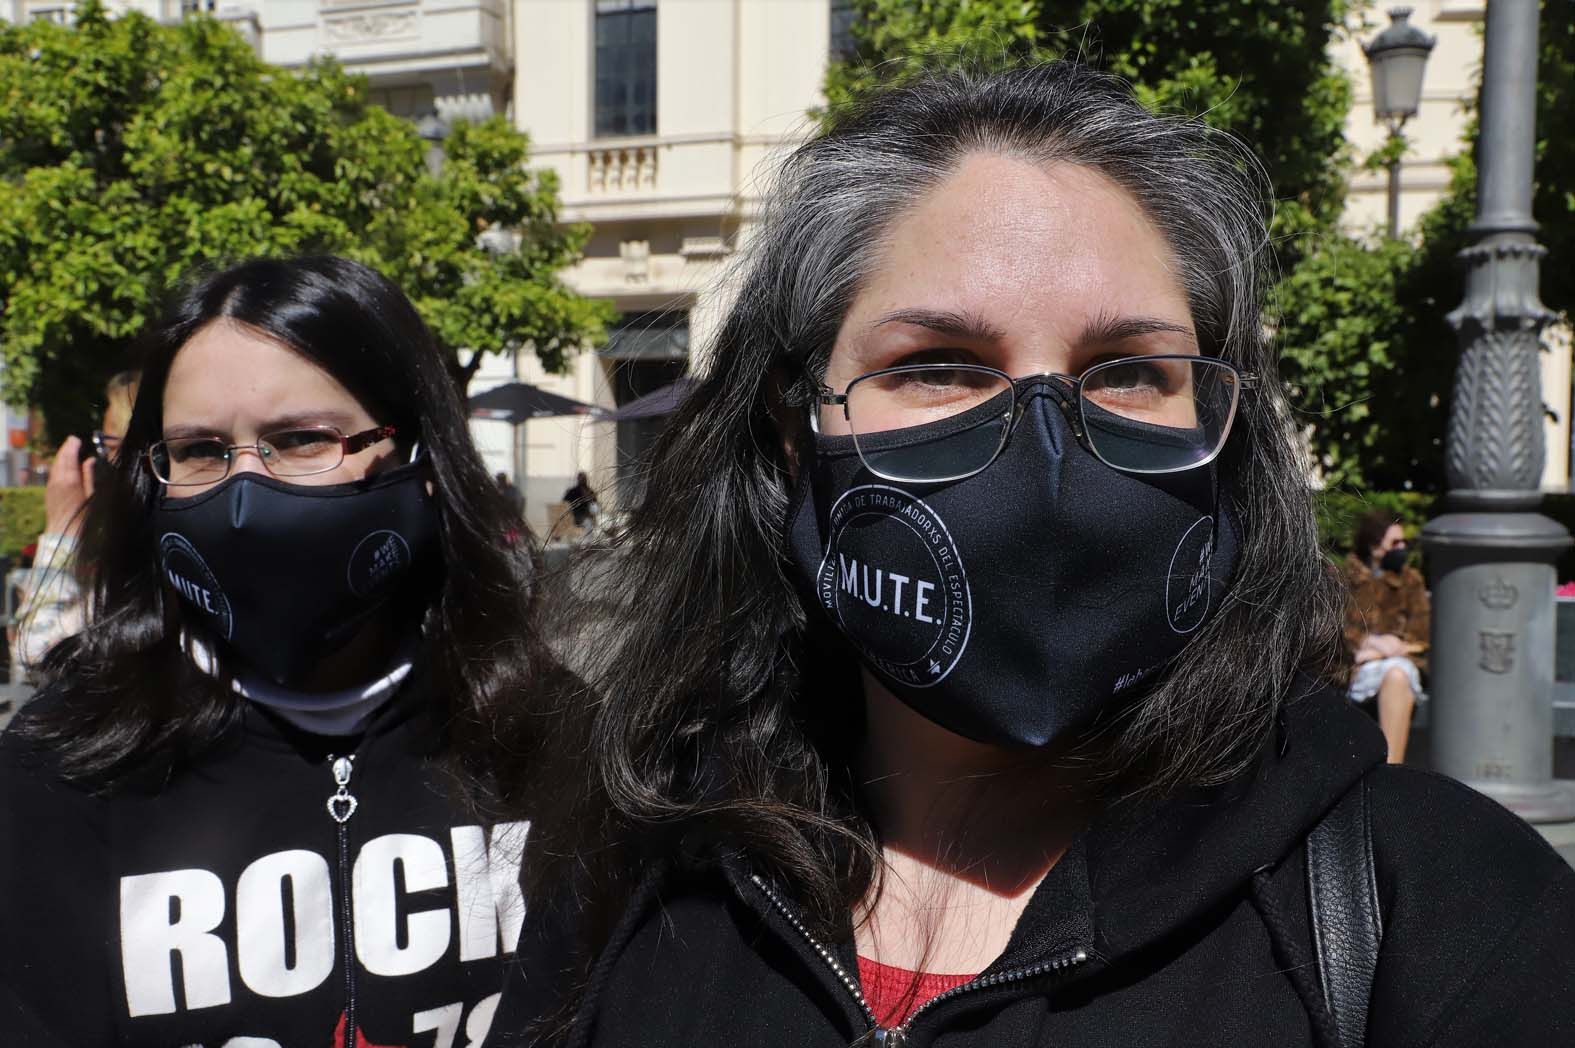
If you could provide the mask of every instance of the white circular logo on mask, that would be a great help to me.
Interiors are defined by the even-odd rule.
[[[410,566],[412,558],[409,546],[400,534],[390,530],[379,530],[371,533],[361,540],[352,552],[347,568],[347,583],[352,593],[363,597],[375,592]]]
[[[884,485],[862,485],[845,492],[831,508],[827,549],[816,578],[817,595],[828,612],[874,667],[898,682],[921,688],[936,685],[954,669],[968,644],[971,628],[971,593],[959,552],[941,518],[923,501],[901,489]]]
[[[1206,516],[1196,521],[1185,533],[1174,551],[1166,581],[1166,609],[1170,627],[1178,634],[1190,633],[1203,623],[1209,610],[1212,586],[1211,569],[1214,550],[1214,517]]]
[[[166,580],[181,596],[186,603],[209,618],[219,636],[227,641],[232,638],[234,623],[232,607],[215,576],[189,541],[173,531],[162,536],[159,543],[160,563]]]

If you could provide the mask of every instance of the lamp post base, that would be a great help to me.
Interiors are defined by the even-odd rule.
[[[1525,512],[1465,512],[1440,515],[1423,528],[1423,541],[1431,557],[1434,609],[1431,652],[1434,767],[1495,799],[1531,822],[1575,820],[1575,786],[1553,779],[1554,561],[1572,542],[1564,526],[1540,514]]]

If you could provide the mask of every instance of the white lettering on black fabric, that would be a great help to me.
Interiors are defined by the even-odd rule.
[[[486,1038],[490,1030],[501,996],[499,991],[477,1002],[466,1021],[465,1031],[468,1042],[465,1048],[478,1048]]]
[[[500,823],[493,828],[489,845],[480,826],[454,827],[451,832],[455,869],[461,961],[467,961],[497,956],[501,942],[502,952],[507,953],[515,949],[525,916],[525,901],[519,884],[520,862],[529,828],[529,822]]]
[[[218,876],[206,870],[190,869],[123,877],[120,883],[120,913],[123,970],[129,1015],[134,1016],[175,1013],[177,1007],[172,962],[176,954],[180,956],[185,1009],[195,1009],[230,1003],[228,954],[224,941],[213,933],[223,920],[226,902],[224,885]]]
[[[930,595],[936,587],[935,583],[870,564],[838,553],[838,584],[843,592],[873,608],[903,618],[910,618],[931,625],[936,621],[930,614]],[[883,596],[890,593],[889,602]]]
[[[261,997],[279,998],[308,993],[331,976],[337,963],[334,890],[328,859],[314,851],[295,849],[265,854],[245,867],[230,890],[217,874],[201,868],[126,875],[119,879],[121,960],[129,1017],[153,1016],[232,1003],[231,953],[243,987]],[[489,834],[477,825],[449,829],[454,875],[449,875],[449,857],[438,840],[412,834],[393,834],[369,839],[356,857],[351,875],[358,960],[367,971],[380,976],[401,976],[423,971],[450,955],[456,925],[461,963],[514,952],[527,908],[517,880],[530,823],[499,823]],[[448,888],[447,904],[406,913],[401,923],[400,886],[406,894]],[[478,1043],[491,1019],[480,1001],[465,1022],[466,1036]],[[233,929],[224,921],[232,900],[235,916]]]
[[[495,993],[477,1001],[464,1021],[465,1042],[461,1047],[456,1040],[464,1010],[464,1003],[456,1003],[418,1013],[413,1018],[413,1033],[435,1032],[432,1048],[480,1048],[490,1029],[502,993]]]
[[[883,485],[861,485],[841,494],[829,513],[827,545],[816,578],[816,592],[823,606],[876,669],[912,687],[931,687],[943,680],[963,657],[972,628],[971,593],[956,545],[939,516],[923,501],[901,489]]]
[[[447,909],[433,909],[407,913],[404,930],[405,946],[400,947],[394,865],[402,867],[405,892],[409,893],[445,887],[450,883],[442,847],[429,838],[413,834],[389,834],[368,841],[355,861],[352,879],[356,954],[364,967],[375,976],[404,976],[426,969],[444,955],[450,943],[451,921]]]
[[[421,1033],[434,1032],[435,1037],[431,1048],[452,1048],[463,1017],[464,1007],[463,1003],[455,1003],[420,1012],[412,1017],[412,1033]]]
[[[237,957],[240,978],[253,992],[266,997],[288,997],[313,990],[332,974],[335,958],[333,903],[329,867],[324,857],[304,849],[270,854],[250,864],[238,879],[236,893]],[[284,890],[287,882],[290,888],[294,943],[287,943],[284,913]],[[295,946],[293,967],[286,963],[291,945]]]

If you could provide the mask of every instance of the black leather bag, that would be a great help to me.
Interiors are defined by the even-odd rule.
[[[1368,803],[1368,788],[1365,778],[1349,790],[1308,835],[1305,848],[1309,915],[1322,995],[1338,1035],[1340,1048],[1358,1048],[1365,1043],[1368,1010],[1382,937],[1382,931]]]

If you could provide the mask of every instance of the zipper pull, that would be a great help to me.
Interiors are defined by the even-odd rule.
[[[334,820],[341,825],[346,824],[358,807],[357,798],[349,792],[349,785],[353,769],[354,755],[336,757],[330,754],[332,772],[336,785],[336,792],[328,798],[326,803],[327,811]]]
[[[877,1048],[904,1048],[907,1041],[905,1030],[901,1027],[883,1028],[878,1027],[874,1032],[873,1045]]]

